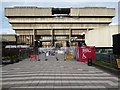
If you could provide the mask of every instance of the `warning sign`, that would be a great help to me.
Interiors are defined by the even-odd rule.
[[[116,59],[118,68],[120,68],[120,59]]]
[[[66,54],[66,59],[73,59],[73,54]]]

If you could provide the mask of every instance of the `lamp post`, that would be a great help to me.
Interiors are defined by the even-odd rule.
[[[78,36],[74,37],[76,41],[77,37]]]
[[[70,45],[71,47],[71,42],[74,41],[78,40],[77,39],[77,35],[76,37],[71,37],[69,40]]]
[[[82,39],[81,46],[86,46],[85,42],[84,38],[85,40],[85,32],[82,32],[81,34],[82,38],[81,36]]]

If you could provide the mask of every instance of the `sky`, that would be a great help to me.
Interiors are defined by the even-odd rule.
[[[67,8],[74,7],[78,8],[83,7],[100,7],[115,8],[116,10],[116,14],[114,18],[113,17],[111,25],[117,25],[118,23],[118,19],[119,21],[118,17],[120,14],[119,15],[120,11],[119,13],[118,10],[120,7],[120,2],[118,5],[118,1],[120,0],[88,0],[90,1],[86,0],[68,0],[70,1],[62,0],[21,0],[16,2],[15,0],[5,0],[3,1],[1,2],[3,3],[0,3],[0,27],[1,25],[0,30],[0,35],[1,33],[6,34],[15,34],[15,32],[16,31],[12,30],[12,28],[11,24],[9,24],[8,20],[4,15],[4,8],[7,7],[22,6],[30,6],[45,7],[56,7],[60,8],[60,7],[62,8],[63,7]]]

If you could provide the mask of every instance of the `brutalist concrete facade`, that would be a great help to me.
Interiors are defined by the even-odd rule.
[[[39,44],[41,45],[39,46],[55,46],[57,42],[58,43],[62,43],[62,46],[66,46],[69,41],[71,45],[76,42],[79,42],[84,41],[85,38],[83,34],[82,36],[82,33],[85,33],[96,28],[99,28],[107,26],[112,22],[112,19],[115,15],[115,10],[114,8],[98,7],[93,7],[75,8],[55,8],[47,7],[49,8],[39,7],[8,7],[10,8],[5,8],[5,15],[8,19],[9,23],[12,25],[13,31],[14,29],[16,33],[19,34],[18,41],[18,43],[24,43],[32,45]],[[73,38],[76,37],[78,38],[71,42],[71,38]]]

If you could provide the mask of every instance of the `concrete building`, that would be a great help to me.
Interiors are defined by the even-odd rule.
[[[75,8],[55,8],[31,7],[8,7],[10,8],[5,8],[5,15],[8,19],[9,23],[12,24],[13,31],[14,29],[16,33],[19,34],[19,38],[18,43],[24,43],[32,45],[35,45],[40,44],[40,46],[54,46],[58,43],[61,43],[62,45],[63,46],[67,46],[69,42],[70,44],[71,45],[77,42],[84,42],[85,38],[85,35],[81,35],[83,32],[83,34],[95,28],[101,28],[109,25],[112,21],[112,19],[115,15],[115,10],[114,8],[98,7],[93,7]],[[71,38],[75,38],[76,36],[77,38],[76,40],[71,42]]]
[[[102,48],[105,47],[103,48],[113,47],[113,37],[111,37],[115,34],[116,34],[120,33],[120,29],[119,31],[120,25],[110,25],[112,26],[108,26],[101,28],[99,28],[86,32],[86,36],[85,40],[86,44],[90,46],[94,46]]]
[[[5,47],[7,45],[11,45],[16,44],[16,35],[14,34],[0,34],[0,42],[2,45],[2,47]]]
[[[13,34],[0,34],[0,41],[5,41],[12,42],[16,42],[16,37],[15,36],[17,35]]]

